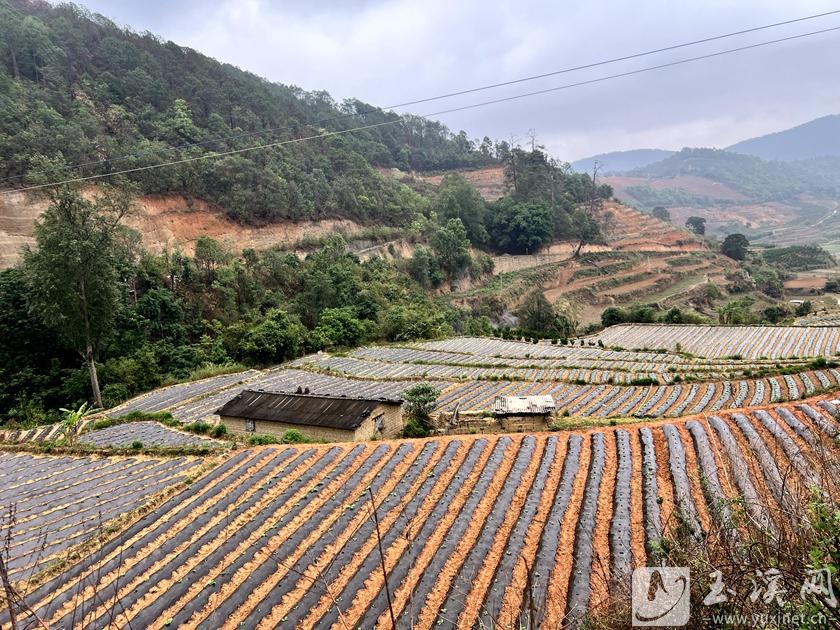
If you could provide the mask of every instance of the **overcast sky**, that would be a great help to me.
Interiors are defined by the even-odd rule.
[[[702,0],[696,3],[670,0],[618,0],[570,3],[559,0],[290,0],[78,0],[84,5],[138,31],[148,31],[275,81],[311,90],[325,89],[337,99],[353,97],[381,106],[546,72],[840,8],[840,3],[820,0]],[[647,147],[678,149],[684,146],[726,146],[742,139],[785,128],[831,113],[840,113],[840,35],[839,31],[755,50],[459,113],[436,116],[454,130],[465,129],[471,137],[525,138],[530,128],[555,157],[569,161],[602,152]],[[556,86],[743,45],[840,25],[840,14],[708,44],[410,108],[413,113],[426,114],[463,104]]]

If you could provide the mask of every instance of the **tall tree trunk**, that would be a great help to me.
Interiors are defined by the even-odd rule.
[[[10,41],[9,45],[11,56],[13,68],[14,77],[16,80],[20,80],[20,75],[19,68],[16,56],[16,52],[13,44]]]
[[[87,298],[85,281],[82,278],[81,283],[82,308],[84,319],[86,348],[85,351],[85,359],[88,367],[91,385],[92,390],[96,407],[101,409],[103,406],[94,356]]]
[[[85,356],[89,372],[91,385],[92,390],[96,407],[102,409],[103,404],[98,379],[97,369],[95,363],[93,349],[90,343],[88,342]]]

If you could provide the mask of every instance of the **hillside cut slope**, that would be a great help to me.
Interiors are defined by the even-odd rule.
[[[138,231],[145,249],[153,253],[180,251],[192,255],[197,237],[204,236],[214,238],[226,246],[229,251],[238,253],[247,248],[264,249],[275,245],[291,249],[305,237],[315,238],[339,231],[348,235],[358,231],[363,227],[350,219],[329,219],[274,222],[263,226],[245,225],[229,218],[222,209],[210,203],[175,194],[165,195],[144,195],[136,199],[134,212],[124,219],[124,224]],[[34,223],[47,207],[47,200],[27,199],[23,193],[0,195],[0,269],[9,268],[21,259],[21,248],[34,243]]]

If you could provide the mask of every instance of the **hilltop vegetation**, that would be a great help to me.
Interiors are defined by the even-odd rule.
[[[352,99],[337,104],[326,92],[309,93],[295,87],[276,84],[147,33],[137,35],[75,5],[19,0],[0,0],[0,36],[7,44],[0,49],[0,174],[11,186],[36,179],[39,172],[66,177],[126,169],[202,155],[393,121],[364,131],[211,160],[187,163],[161,170],[128,174],[143,193],[183,193],[218,203],[235,219],[246,222],[338,216],[392,224],[408,222],[422,201],[412,190],[376,173],[375,166],[409,169],[448,169],[494,163],[496,147],[488,140],[478,146],[463,133],[454,135],[443,124],[413,116],[399,116]],[[94,162],[83,169],[61,170],[64,166]]]

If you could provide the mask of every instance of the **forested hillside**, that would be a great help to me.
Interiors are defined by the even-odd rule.
[[[786,201],[802,194],[836,197],[840,194],[840,158],[826,157],[788,163],[762,160],[756,157],[712,149],[693,149],[687,148],[663,160],[631,172],[629,175],[653,178],[665,178],[681,176],[698,176],[723,184],[743,194],[753,201]]]
[[[337,103],[325,92],[309,93],[295,87],[274,83],[149,34],[124,29],[78,6],[25,0],[0,0],[0,127],[0,180],[8,187],[45,177],[90,175],[309,136],[387,121],[395,123],[321,140],[300,143],[128,175],[146,193],[183,193],[218,203],[236,220],[255,223],[286,219],[340,217],[393,224],[408,221],[421,200],[411,190],[377,173],[375,166],[405,169],[452,169],[493,163],[506,152],[506,144],[475,143],[463,133],[453,134],[442,124],[415,116],[398,116],[353,99]],[[61,170],[62,166],[87,163],[86,167]]]

